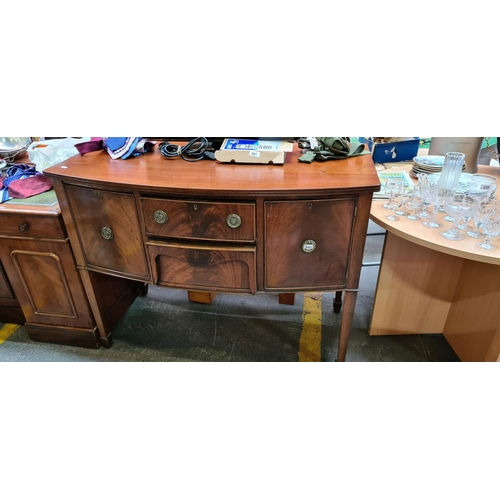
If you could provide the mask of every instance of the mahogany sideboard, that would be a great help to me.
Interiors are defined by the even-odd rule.
[[[304,164],[297,161],[301,152],[295,144],[284,165],[228,164],[207,160],[188,162],[180,158],[164,158],[156,147],[152,152],[124,160],[114,160],[103,150],[73,157],[43,172],[52,179],[78,268],[96,323],[101,345],[111,346],[112,331],[102,315],[107,312],[95,290],[110,277],[134,282],[210,292],[255,294],[260,293],[291,293],[309,291],[345,291],[339,338],[338,361],[344,361],[355,307],[372,196],[380,185],[370,154],[342,160]]]

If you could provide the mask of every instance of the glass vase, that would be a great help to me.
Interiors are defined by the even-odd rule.
[[[440,189],[452,190],[458,186],[459,179],[464,165],[465,159],[464,153],[456,152],[448,152],[445,156],[444,162],[438,185]]]

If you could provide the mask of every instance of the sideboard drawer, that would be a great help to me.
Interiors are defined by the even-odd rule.
[[[149,243],[147,245],[154,275],[154,282],[159,285],[201,290],[208,289],[212,291],[243,292],[256,293],[256,272],[255,247],[251,246],[230,247],[212,245],[208,246]]]
[[[92,189],[68,185],[66,190],[77,233],[81,244],[86,264],[96,270],[108,271],[131,278],[149,281],[149,274],[145,250],[143,245],[141,229],[134,196],[126,193],[118,193],[104,190]]]
[[[265,286],[269,289],[332,289],[345,286],[357,203],[357,197],[332,200],[288,201],[265,202]]]
[[[61,216],[49,215],[20,214],[0,214],[0,235],[22,237],[35,238],[66,239],[66,232],[64,228]]]
[[[146,231],[147,235],[177,238],[201,239],[221,241],[250,242],[255,241],[255,205],[251,203],[234,203],[189,201],[149,198],[142,198],[141,203]]]

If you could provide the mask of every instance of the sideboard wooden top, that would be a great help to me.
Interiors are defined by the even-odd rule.
[[[230,164],[207,160],[196,162],[189,162],[179,158],[165,158],[158,151],[158,142],[153,151],[133,158],[113,160],[106,151],[102,150],[81,156],[77,155],[43,171],[50,177],[91,185],[96,184],[112,188],[119,185],[121,189],[139,190],[144,192],[167,191],[180,194],[200,193],[204,192],[219,196],[281,194],[285,195],[330,194],[335,191],[372,192],[379,190],[380,183],[370,154],[339,160],[333,160],[308,164],[299,162],[298,157],[303,153],[295,143],[293,152],[288,153],[284,165]]]

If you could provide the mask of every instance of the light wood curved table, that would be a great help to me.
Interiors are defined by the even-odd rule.
[[[446,239],[438,233],[443,229],[430,229],[422,225],[420,221],[411,221],[403,217],[398,221],[390,221],[385,218],[390,212],[382,207],[384,200],[373,200],[370,215],[371,220],[385,229],[386,233],[369,332],[370,335],[389,335],[442,333],[462,361],[500,361],[500,239],[496,239],[499,247],[491,252],[478,247],[478,240],[468,237],[464,240],[455,242]],[[500,168],[492,166],[479,166],[479,172],[495,176],[500,179]],[[438,220],[442,220],[443,215],[438,213]],[[451,222],[443,221],[446,228]],[[394,166],[393,170],[403,170]]]

